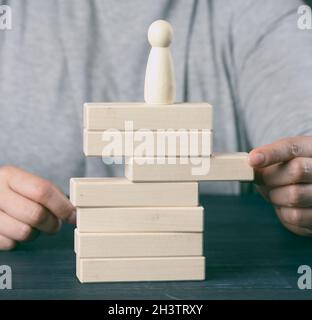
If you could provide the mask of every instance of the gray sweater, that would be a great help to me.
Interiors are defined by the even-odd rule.
[[[82,106],[85,101],[143,101],[144,74],[149,50],[146,34],[147,29],[151,22],[157,19],[165,19],[172,23],[175,34],[171,47],[176,71],[178,101],[208,101],[214,106],[214,151],[247,151],[253,147],[268,143],[282,137],[312,133],[312,30],[298,30],[297,25],[299,0],[130,0],[44,0],[4,1],[11,6],[13,14],[13,30],[0,32],[0,165],[13,164],[52,180],[67,193],[69,177],[112,175],[122,175],[122,168],[107,167],[98,159],[86,159],[82,151]],[[240,189],[237,183],[209,183],[202,187],[207,192],[237,193]]]

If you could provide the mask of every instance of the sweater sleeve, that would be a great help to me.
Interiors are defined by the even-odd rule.
[[[272,142],[283,137],[302,135],[312,135],[312,30],[302,30],[298,28],[297,22],[299,17],[298,9],[302,2],[295,0],[265,0],[261,1],[245,1],[246,6],[237,9],[231,27],[233,46],[232,55],[235,66],[235,70],[237,98],[237,111],[241,116],[241,124],[244,128],[250,147],[254,147]]]

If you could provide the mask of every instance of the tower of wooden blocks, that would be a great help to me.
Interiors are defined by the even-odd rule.
[[[212,140],[213,128],[212,107],[207,103],[175,103],[175,82],[172,59],[169,47],[172,36],[172,30],[169,23],[159,19],[149,27],[148,38],[152,47],[147,64],[145,82],[145,103],[86,103],[84,107],[84,152],[86,156],[116,157],[123,156],[125,164],[125,178],[72,178],[70,184],[70,199],[77,209],[77,228],[75,232],[75,250],[77,258],[77,276],[81,282],[131,281],[203,280],[205,276],[205,258],[203,254],[203,244],[204,212],[198,201],[198,181],[253,180],[253,170],[248,166],[246,153],[224,154],[212,154]]]

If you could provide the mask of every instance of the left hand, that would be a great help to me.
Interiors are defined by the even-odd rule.
[[[308,236],[312,236],[312,136],[299,136],[297,137],[287,138],[279,140],[271,144],[256,148],[249,153],[249,163],[255,169],[256,177],[256,184],[258,185],[260,193],[268,200],[273,203],[278,216],[283,225],[291,231],[299,235]]]

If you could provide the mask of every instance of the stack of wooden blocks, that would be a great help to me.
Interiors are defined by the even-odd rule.
[[[247,154],[243,153],[212,155],[213,118],[212,107],[207,103],[182,103],[174,104],[175,86],[171,55],[168,47],[171,41],[172,33],[171,27],[166,21],[158,20],[150,26],[148,37],[152,47],[147,66],[145,81],[145,103],[87,103],[84,107],[84,152],[86,156],[125,156],[125,178],[72,178],[70,184],[70,199],[77,208],[77,228],[75,232],[75,250],[77,258],[77,276],[81,282],[124,281],[142,281],[201,280],[205,278],[205,258],[203,254],[203,241],[204,215],[203,208],[198,204],[199,192],[198,181],[253,180],[253,171],[247,163]]]
[[[132,156],[126,160],[126,178],[71,178],[71,201],[77,208],[77,229],[75,233],[75,249],[77,256],[77,276],[81,282],[118,281],[189,280],[199,280],[205,278],[205,259],[203,255],[203,208],[198,205],[198,180],[253,180],[253,172],[247,163],[247,155],[242,153],[208,156],[210,160],[209,174],[196,176],[191,173],[192,163],[180,164],[179,158],[175,163],[167,157],[166,163],[142,163]],[[196,104],[192,103],[152,106],[138,103],[92,104],[85,104],[84,151],[86,155],[101,156],[106,143],[101,137],[112,127],[123,130],[125,120],[131,119],[135,125],[134,130],[138,128],[160,129],[195,128],[212,132],[212,107],[206,103]],[[211,140],[206,140],[209,145],[206,149],[211,151]]]

